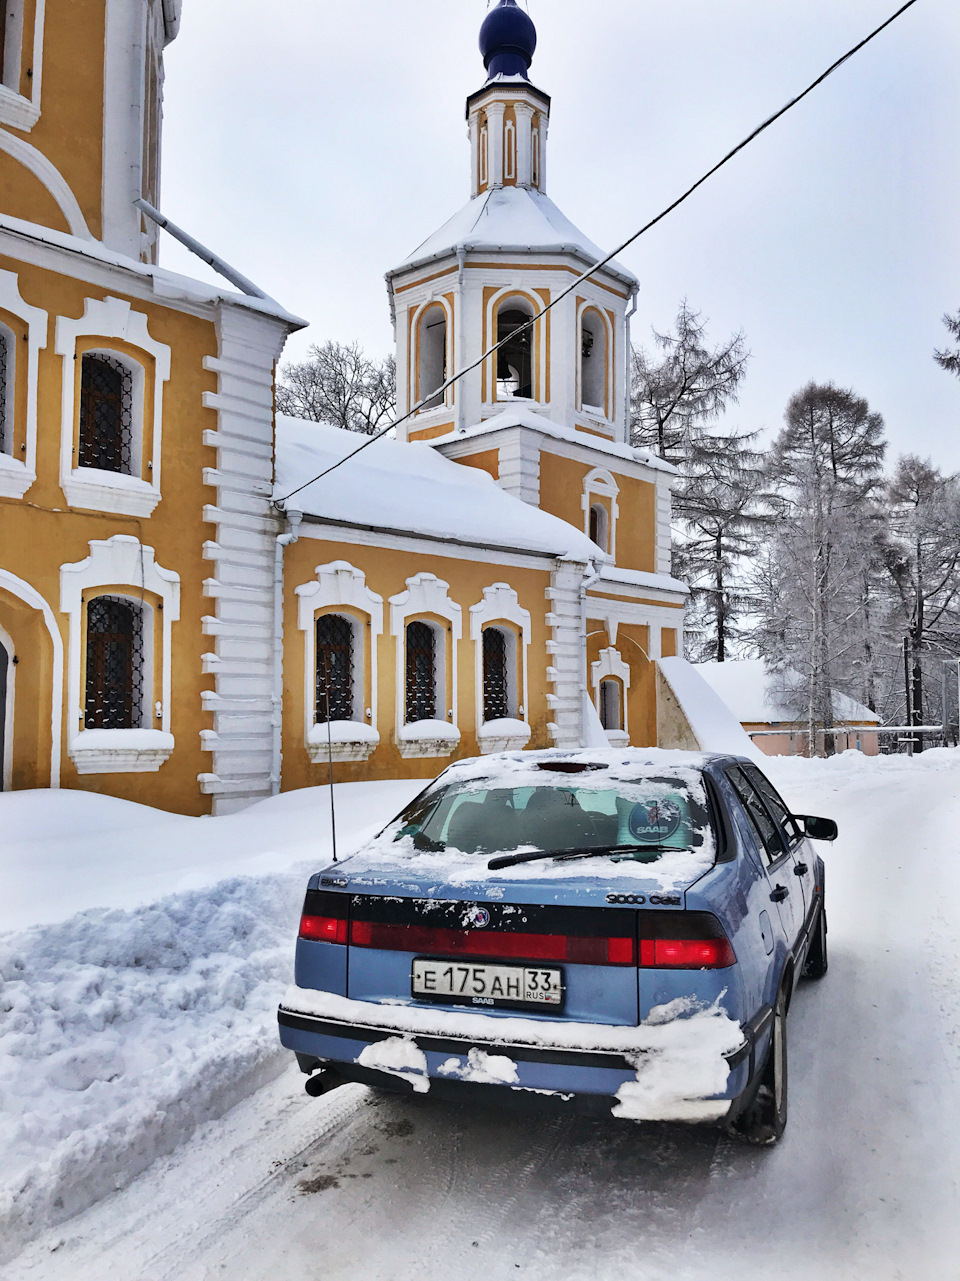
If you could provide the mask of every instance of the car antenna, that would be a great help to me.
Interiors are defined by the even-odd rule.
[[[334,780],[330,702],[329,673],[325,685],[325,692],[327,727],[331,822],[332,850],[332,860],[334,864],[338,862],[337,852],[334,789]]]

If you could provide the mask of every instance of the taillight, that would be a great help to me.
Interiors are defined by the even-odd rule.
[[[631,937],[584,937],[573,935],[497,931],[467,930],[427,926],[385,923],[354,920],[350,927],[350,945],[391,951],[436,953],[512,960],[516,959],[558,961],[589,965],[635,965],[635,940]]]
[[[640,943],[640,963],[642,967],[696,969],[729,967],[736,963],[736,958],[730,942],[724,937],[703,939],[642,939]]]
[[[318,941],[345,945],[348,940],[348,927],[349,899],[347,895],[308,890],[302,912],[298,937],[312,941]]]

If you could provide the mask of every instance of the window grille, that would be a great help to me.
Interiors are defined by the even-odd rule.
[[[436,719],[436,637],[433,629],[422,621],[408,624],[406,631],[406,723]]]
[[[325,724],[329,721],[353,721],[353,629],[349,620],[337,615],[324,615],[316,620],[316,724]]]
[[[600,716],[602,727],[606,730],[617,731],[622,730],[621,701],[619,682],[614,679],[605,679],[600,682]]]
[[[6,333],[0,330],[0,452],[12,452],[12,423],[8,425],[7,420],[8,378],[8,366],[10,354],[10,349]],[[2,6],[0,6],[0,18],[2,18]]]
[[[489,721],[503,718],[509,716],[509,707],[506,639],[502,630],[498,628],[486,628],[483,633],[483,720]]]
[[[142,607],[116,597],[98,596],[87,604],[87,644],[85,729],[124,729],[141,727],[144,667]]]
[[[80,415],[79,466],[126,474],[132,473],[133,427],[133,380],[129,369],[120,360],[101,354],[82,356]]]

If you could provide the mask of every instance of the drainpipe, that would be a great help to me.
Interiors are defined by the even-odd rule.
[[[587,591],[600,580],[602,564],[600,561],[590,561],[579,588],[580,610],[580,639],[581,659],[580,663],[581,681],[579,688],[581,696],[581,746],[584,746],[583,701],[585,697],[590,697],[587,667]]]
[[[281,781],[282,744],[283,669],[284,548],[298,541],[302,512],[291,511],[286,514],[287,531],[277,536],[275,543],[273,656],[274,662],[271,727],[272,731],[272,747],[271,794],[279,794]]]
[[[631,306],[625,315],[624,329],[625,337],[624,411],[625,431],[625,443],[630,444],[630,410],[632,379],[631,321],[636,312],[638,307],[638,286],[634,286],[631,296]]]

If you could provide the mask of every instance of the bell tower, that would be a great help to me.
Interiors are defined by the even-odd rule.
[[[528,76],[538,42],[534,23],[516,0],[499,0],[482,23],[479,43],[487,80],[466,102],[470,151],[470,198],[467,204],[387,277],[396,328],[398,371],[398,406],[401,416],[419,404],[416,414],[400,430],[406,439],[444,442],[504,428],[510,420],[529,430],[552,429],[591,442],[601,438],[624,445],[627,437],[629,317],[639,283],[627,269],[613,261],[564,292],[605,255],[557,207],[546,193],[546,159],[551,100]],[[468,368],[496,343],[504,343],[498,351],[441,395],[433,395],[453,371]]]

